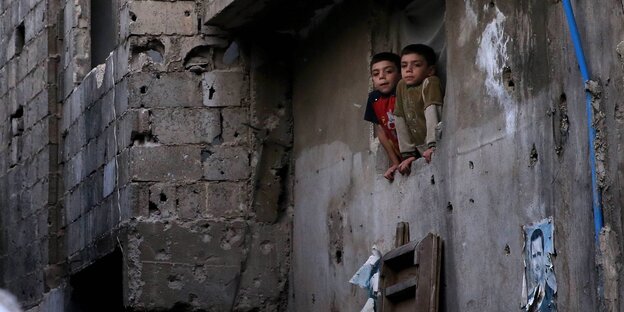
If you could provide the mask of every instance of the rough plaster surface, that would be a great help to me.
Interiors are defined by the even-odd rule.
[[[522,266],[520,226],[552,215],[555,221],[555,271],[559,283],[558,306],[561,311],[618,310],[623,291],[620,284],[622,200],[624,110],[618,100],[623,90],[622,7],[616,0],[600,5],[573,0],[592,76],[601,89],[593,94],[601,144],[597,146],[607,229],[601,237],[602,258],[596,258],[590,200],[583,88],[559,2],[527,1],[522,2],[446,1],[447,77],[444,136],[431,164],[415,161],[412,174],[390,184],[381,177],[386,160],[362,118],[368,86],[368,56],[377,49],[406,44],[388,41],[385,26],[369,14],[373,9],[382,16],[394,16],[391,8],[375,7],[371,2],[343,1],[303,15],[317,17],[301,35],[284,40],[273,32],[238,33],[237,44],[222,29],[200,24],[198,17],[229,22],[234,27],[246,24],[268,4],[262,1],[120,1],[118,45],[104,65],[91,72],[88,1],[30,1],[0,0],[0,61],[0,103],[0,152],[0,284],[14,292],[27,311],[66,311],[71,302],[70,277],[120,246],[125,250],[124,303],[135,309],[286,310],[299,311],[348,311],[361,309],[366,293],[346,283],[376,243],[381,251],[391,250],[397,221],[409,222],[412,240],[432,231],[440,234],[445,244],[441,296],[445,311],[510,311],[518,309],[521,300]],[[595,290],[601,286],[607,287],[602,301]],[[227,46],[240,47],[236,53],[225,52]],[[282,29],[280,35],[297,32]]]
[[[488,3],[473,1],[447,1],[447,86],[443,118],[445,125],[443,138],[431,164],[416,161],[410,177],[399,177],[392,185],[382,178],[384,152],[373,144],[370,151],[362,149],[361,139],[369,137],[365,128],[357,133],[349,131],[364,124],[361,111],[344,114],[344,103],[365,100],[366,79],[347,87],[318,78],[344,50],[351,51],[351,60],[338,65],[339,71],[352,73],[367,66],[367,55],[356,56],[368,46],[355,44],[351,33],[335,31],[329,37],[322,27],[315,32],[336,49],[331,56],[323,54],[313,31],[302,46],[302,60],[295,75],[294,109],[295,113],[295,224],[293,236],[293,294],[289,307],[293,310],[356,310],[364,306],[364,290],[353,289],[346,282],[368,256],[373,243],[385,252],[392,248],[395,226],[398,221],[409,221],[412,239],[421,239],[429,230],[440,234],[444,242],[442,305],[446,311],[512,311],[520,308],[523,265],[521,226],[548,216],[554,216],[556,230],[554,267],[560,287],[557,299],[559,310],[597,310],[600,304],[595,290],[603,275],[597,274],[591,206],[583,89],[560,4],[539,2],[523,3]],[[596,49],[601,43],[611,47],[614,56],[619,39],[600,39],[599,35],[613,32],[592,21],[602,15],[582,5],[578,23],[590,23],[584,28],[594,36],[588,39],[590,62],[600,76],[621,77],[621,73],[603,65],[615,60],[606,61]],[[617,262],[613,244],[605,243],[610,253],[604,268],[610,289],[608,303],[612,308],[615,286],[612,262]],[[613,122],[606,128],[607,136],[619,138],[618,108],[612,104],[604,115]],[[361,38],[383,31],[350,24],[349,28]],[[327,27],[341,29],[341,12],[325,21]],[[340,94],[339,102],[316,96],[325,90]],[[342,124],[340,133],[326,134],[327,124]],[[621,167],[621,157],[612,155],[607,162],[612,166]],[[616,213],[607,223],[620,224],[621,216]],[[356,4],[347,4],[350,15],[357,14]],[[336,248],[342,248],[342,259],[336,256]],[[615,201],[620,191],[615,191],[610,200]],[[605,234],[603,240],[614,239]],[[619,93],[612,88],[612,97]]]

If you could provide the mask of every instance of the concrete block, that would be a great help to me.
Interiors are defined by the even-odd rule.
[[[137,132],[141,134],[146,134],[151,133],[151,123],[150,119],[151,113],[149,110],[145,109],[139,109],[137,119],[138,117]]]
[[[249,112],[247,108],[225,108],[221,110],[222,120],[222,138],[225,143],[231,143],[236,144],[249,142],[250,137],[249,116]]]
[[[191,307],[195,307],[201,311],[231,311],[236,297],[240,276],[240,265],[198,265],[194,266],[171,263],[143,263],[141,271],[141,288],[135,304],[139,307],[144,307],[149,310],[174,310],[173,303],[183,306],[186,304]],[[187,301],[180,298],[189,298]]]
[[[180,108],[176,109],[157,109],[152,110],[152,132],[159,142],[165,144],[210,143],[214,143],[221,133],[220,115],[218,110],[198,108],[200,109],[191,109]]]
[[[22,152],[23,145],[22,147],[22,138],[20,137],[13,137],[12,139],[11,137],[10,154],[10,163],[9,161],[10,166],[14,166],[18,164],[21,160]]]
[[[101,109],[102,104],[99,100],[85,110],[83,117],[88,127],[86,127],[86,138],[88,142],[93,139],[100,133],[102,120],[102,116]]]
[[[240,180],[247,179],[250,175],[251,170],[249,156],[249,148],[243,147],[217,146],[219,147],[210,147],[202,150],[202,161],[203,165],[204,179],[209,180]]]
[[[179,224],[173,221],[166,222],[142,222],[138,224],[136,229],[143,239],[138,246],[139,260],[143,262],[160,262],[196,265],[206,264],[211,265],[240,265],[245,252],[245,241],[247,226],[243,221],[225,222],[214,222],[202,221],[191,224]]]
[[[4,63],[0,63],[0,96],[1,96],[5,95],[8,91],[8,79],[6,66],[4,66]]]
[[[249,84],[246,75],[242,72],[220,71],[211,71],[203,74],[202,86],[203,90],[203,102],[204,106],[213,107],[220,107],[241,106],[245,97],[248,96]]]
[[[206,183],[199,183],[197,184],[192,184],[180,186],[177,188],[176,193],[177,206],[176,208],[178,217],[183,220],[195,220],[202,212],[206,210],[207,201],[206,192]]]
[[[161,2],[162,1],[132,1],[128,3],[131,20],[129,27],[131,35],[193,35],[197,33],[197,11],[195,3],[191,1]]]
[[[103,172],[103,188],[102,197],[105,198],[112,194],[115,188],[116,184],[116,164],[115,159],[111,159],[104,167]]]
[[[133,135],[137,132],[138,124],[138,112],[135,110],[130,110],[117,121],[117,127],[109,127],[105,132],[109,129],[116,130],[116,138],[111,130],[110,134],[108,146],[107,155],[116,155],[118,151],[125,149],[133,144]],[[116,150],[115,147],[115,142],[116,144]]]
[[[134,147],[129,150],[130,156],[128,165],[131,173],[130,177],[132,181],[195,181],[200,179],[202,175],[201,168],[201,152],[199,147],[193,146],[155,146],[153,147]]]
[[[68,223],[74,222],[76,220],[81,216],[83,212],[83,208],[82,204],[83,200],[83,191],[81,188],[77,188],[63,195],[63,206],[65,210],[65,215]]]
[[[129,76],[128,81],[128,88],[129,92],[128,97],[131,107],[145,107],[149,108],[156,107],[195,107],[202,106],[202,95],[201,82],[199,76],[189,72],[180,72],[178,73],[139,73]]]
[[[287,286],[289,270],[290,236],[290,227],[288,223],[276,225],[269,225],[251,224],[250,228],[251,236],[250,248],[245,268],[241,275],[241,283],[239,287],[239,299],[238,308],[242,310],[251,309],[254,307],[263,306],[266,302],[277,301],[281,293],[285,292]]]
[[[128,101],[129,94],[128,93],[128,79],[124,79],[115,85],[114,94],[115,115],[116,119],[127,111],[129,106]]]
[[[116,109],[114,100],[115,92],[112,91],[108,91],[101,100],[100,109],[100,119],[98,131],[98,135],[108,126],[114,121],[116,117],[114,113],[116,113]]]
[[[129,183],[120,191],[123,193],[127,193],[127,203],[124,207],[128,207],[128,209],[132,209],[131,214],[137,217],[141,216],[145,217],[149,216],[149,185],[145,183]]]
[[[21,134],[24,130],[24,118],[11,118],[11,132],[12,136],[16,136]]]
[[[229,182],[222,182],[220,183],[206,183],[206,198],[207,202],[206,206],[206,210],[202,212],[202,217],[209,218],[236,217],[244,217],[249,211],[248,207],[249,203],[248,187],[246,183],[242,182],[235,183]]]

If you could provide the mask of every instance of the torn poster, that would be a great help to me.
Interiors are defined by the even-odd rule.
[[[352,284],[357,285],[368,290],[369,299],[366,303],[362,311],[374,311],[375,301],[377,296],[379,279],[379,268],[382,255],[374,244],[372,248],[372,253],[368,260],[363,264],[349,281]]]
[[[551,217],[529,225],[523,226],[524,242],[524,265],[525,267],[523,281],[523,310],[529,312],[556,312],[555,296],[557,292],[557,287],[552,257],[555,253],[554,246],[554,225]]]

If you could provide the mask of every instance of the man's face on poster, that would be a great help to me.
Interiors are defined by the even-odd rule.
[[[533,276],[533,283],[537,284],[544,279],[544,268],[545,264],[544,259],[543,236],[540,235],[534,238],[536,239],[531,240],[531,251],[530,258],[531,272]]]

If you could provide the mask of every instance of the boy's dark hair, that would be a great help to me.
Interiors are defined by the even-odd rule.
[[[434,50],[430,47],[426,45],[422,44],[411,44],[404,47],[401,52],[401,57],[407,54],[417,54],[422,56],[425,60],[429,66],[436,65],[436,55]]]
[[[394,63],[397,69],[400,69],[400,56],[394,53],[390,52],[382,52],[374,55],[373,56],[371,60],[369,68],[370,67],[372,70],[372,66],[378,62],[387,61]]]

